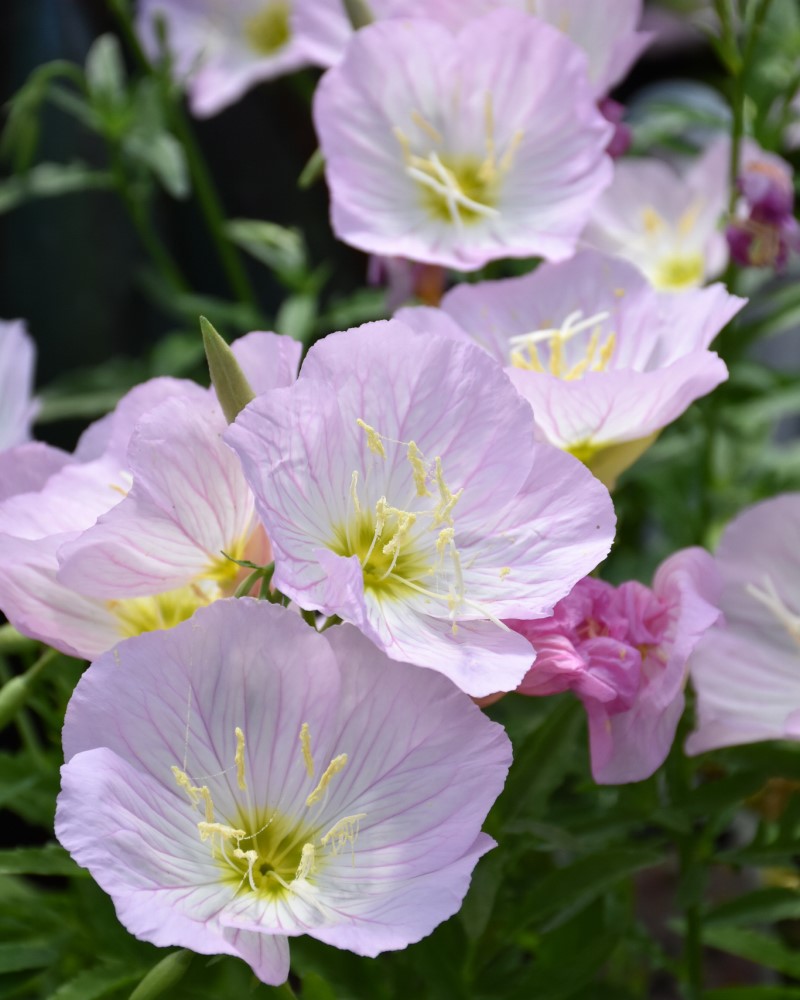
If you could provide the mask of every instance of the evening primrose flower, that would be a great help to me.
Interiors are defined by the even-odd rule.
[[[459,908],[478,858],[495,845],[479,828],[505,781],[512,750],[504,732],[443,677],[398,663],[389,670],[385,657],[349,625],[318,635],[289,610],[247,598],[218,602],[172,630],[131,638],[97,661],[84,674],[68,707],[63,737],[65,758],[55,828],[60,842],[112,898],[120,921],[137,937],[159,946],[177,945],[203,953],[241,956],[261,980],[277,986],[289,973],[289,937],[304,934],[368,957],[418,941]]]
[[[0,321],[0,452],[30,439],[31,424],[38,408],[32,397],[35,359],[35,348],[22,320]]]
[[[276,556],[275,586],[302,607],[337,615],[357,626],[392,658],[439,670],[476,697],[517,686],[530,662],[530,644],[501,624],[502,617],[540,617],[607,554],[615,520],[608,493],[575,459],[535,440],[532,412],[499,367],[476,346],[438,337],[419,337],[400,322],[380,322],[330,336],[311,348],[295,385],[257,398],[241,412],[225,436],[241,459]]]
[[[191,616],[198,607],[234,592],[245,572],[234,560],[250,559],[260,564],[269,561],[269,544],[254,512],[253,499],[236,460],[220,438],[226,424],[213,392],[188,381],[157,379],[131,390],[113,414],[86,430],[74,457],[46,459],[52,473],[35,482],[19,473],[19,490],[0,504],[0,607],[18,630],[72,655],[90,658],[112,647],[120,638],[173,625]],[[233,346],[254,387],[263,391],[294,379],[300,345],[274,335],[256,332]]]
[[[582,237],[584,244],[624,258],[639,267],[657,290],[680,291],[697,287],[720,274],[728,261],[728,250],[721,224],[729,199],[729,187],[727,179],[729,139],[723,138],[711,144],[705,152],[688,167],[676,167],[664,161],[650,158],[625,159],[616,163],[613,182],[596,203],[589,223]]]
[[[521,694],[539,696],[571,690],[581,699],[588,714],[592,772],[597,783],[612,784],[643,780],[656,771],[668,755],[683,707],[688,656],[718,619],[716,575],[711,557],[702,549],[685,549],[664,562],[655,575],[652,589],[632,580],[617,587],[597,579],[585,578],[558,604],[549,620],[509,622],[532,642],[537,657],[518,690]]]
[[[722,285],[676,294],[657,293],[638,270],[625,261],[587,250],[562,264],[543,264],[533,273],[517,278],[459,286],[444,295],[440,311],[421,307],[401,310],[397,317],[419,331],[432,330],[455,338],[471,337],[505,367],[518,391],[530,402],[540,437],[580,458],[611,488],[619,474],[639,457],[662,428],[677,418],[696,399],[709,392],[728,376],[724,362],[707,348],[715,336],[744,305],[745,300],[729,295]]]
[[[431,20],[398,20],[372,24],[355,34],[342,61],[324,75],[315,93],[314,118],[326,162],[334,232],[344,241],[369,252],[473,270],[496,258],[538,255],[554,260],[570,256],[597,196],[611,180],[611,165],[604,152],[613,129],[595,107],[584,54],[556,29],[517,10],[501,10],[471,21],[457,35]]]
[[[425,18],[436,21],[456,33],[477,18],[500,9],[512,9],[534,16],[558,29],[584,50],[588,59],[588,74],[596,96],[602,97],[624,77],[650,41],[650,33],[636,31],[642,15],[642,0],[614,0],[613,4],[598,3],[594,0],[369,0],[368,8],[376,20],[404,18]],[[337,5],[330,3],[307,3],[298,8],[297,23],[309,45],[314,47],[315,61],[322,65],[332,66],[339,61],[353,32],[341,1]]]
[[[800,740],[800,677],[797,670],[800,647],[800,601],[798,594],[800,515],[800,493],[788,493],[759,503],[743,511],[725,528],[714,558],[721,582],[720,606],[725,618],[702,640],[690,662],[690,675],[697,695],[696,728],[687,741],[687,751],[692,755],[716,748],[773,739]]]
[[[186,81],[192,113],[200,117],[211,116],[237,101],[255,84],[296,70],[312,61],[295,26],[297,7],[311,4],[336,10],[337,0],[139,0],[137,26],[146,50],[153,59],[159,56],[160,44],[156,27],[159,18],[164,22],[175,76]],[[316,26],[320,40],[326,39],[326,22]]]

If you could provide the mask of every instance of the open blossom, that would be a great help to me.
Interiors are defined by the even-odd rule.
[[[613,534],[614,517],[607,491],[575,460],[550,446],[535,443],[531,409],[513,388],[501,368],[474,345],[436,337],[419,337],[400,322],[381,322],[330,336],[311,348],[295,385],[257,398],[240,415],[225,436],[241,458],[276,556],[275,585],[302,607],[337,615],[357,626],[392,658],[438,669],[475,696],[516,688],[530,662],[530,644],[501,624],[501,617],[540,617],[607,553]]]
[[[0,452],[29,439],[31,426],[37,407],[32,398],[35,358],[35,347],[22,321],[0,321]]]
[[[633,580],[618,587],[597,579],[585,578],[557,605],[551,618],[537,621],[509,622],[532,642],[537,657],[518,690],[521,694],[539,696],[571,690],[582,700],[588,715],[593,776],[601,784],[639,781],[653,774],[668,755],[684,705],[684,690],[689,654],[721,615],[714,602],[717,596],[714,563],[702,549],[687,549],[671,557],[658,569],[651,589]]]
[[[319,635],[286,609],[245,598],[219,602],[173,630],[129,639],[89,667],[68,707],[64,731],[65,763],[56,817],[57,838],[113,899],[120,921],[137,937],[159,946],[179,945],[200,953],[239,955],[267,984],[283,983],[289,972],[288,937],[304,934],[369,957],[419,941],[459,908],[478,858],[495,845],[479,828],[505,781],[512,751],[505,733],[443,677],[402,664],[388,670],[384,656],[348,625]]]
[[[165,25],[174,74],[186,80],[192,112],[201,117],[213,115],[237,101],[255,84],[295,70],[314,61],[313,53],[308,51],[296,24],[298,9],[306,6],[316,8],[313,40],[316,45],[327,43],[330,19],[334,36],[338,38],[340,18],[344,15],[335,0],[180,0],[140,0],[137,11],[137,27],[148,54],[153,58],[158,57],[160,44],[155,22],[160,18]]]
[[[501,10],[471,21],[456,35],[431,20],[402,20],[372,24],[356,33],[343,60],[322,78],[314,98],[314,117],[327,167],[333,229],[342,240],[366,251],[472,270],[495,258],[540,255],[552,260],[569,257],[596,198],[611,179],[611,163],[604,154],[612,129],[595,107],[584,54],[556,29],[517,10]]]
[[[677,418],[694,400],[709,392],[728,376],[724,362],[707,347],[720,330],[744,306],[744,300],[728,294],[721,284],[676,295],[655,292],[640,272],[627,262],[588,250],[561,264],[542,264],[534,273],[517,278],[459,286],[445,294],[439,311],[419,307],[399,311],[398,318],[419,330],[437,330],[452,337],[471,337],[505,367],[517,389],[530,402],[540,437],[580,458],[608,485],[643,452],[662,428]]]
[[[739,515],[725,528],[714,558],[721,582],[720,606],[725,618],[702,640],[690,662],[691,679],[697,695],[696,728],[687,741],[687,752],[694,754],[714,748],[772,739],[800,739],[800,591],[797,584],[800,577],[800,493],[789,493],[754,505]]]
[[[156,379],[132,389],[113,413],[86,430],[73,457],[50,449],[40,457],[41,472],[29,467],[31,445],[13,450],[4,464],[14,485],[0,505],[0,607],[17,629],[73,655],[90,658],[112,647],[120,638],[171,626],[191,616],[198,607],[233,592],[245,572],[231,559],[269,560],[269,543],[255,514],[253,498],[236,459],[221,440],[226,424],[213,392],[187,381]],[[285,338],[259,333],[241,339],[233,348],[255,387],[264,390],[293,380],[299,358],[299,345]]]
[[[616,163],[613,182],[597,202],[582,238],[585,244],[627,259],[641,270],[657,289],[674,291],[697,287],[721,273],[727,263],[728,253],[721,222],[727,207],[729,187],[727,180],[729,140],[725,137],[710,145],[703,155],[686,167],[651,158],[623,160]]]
[[[615,0],[611,3],[600,3],[594,0],[465,0],[369,0],[368,7],[377,21],[392,18],[430,18],[457,32],[475,19],[499,9],[518,10],[548,23],[562,32],[583,49],[587,56],[589,76],[596,95],[602,97],[625,76],[650,40],[650,33],[636,31],[642,15],[642,0]],[[334,65],[341,58],[352,31],[341,0],[337,7],[332,3],[305,4],[298,11],[298,25],[314,48],[315,60],[323,65]]]

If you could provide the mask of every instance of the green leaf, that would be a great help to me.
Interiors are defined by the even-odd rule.
[[[190,191],[189,171],[183,147],[175,137],[164,129],[154,132],[135,131],[126,135],[123,141],[123,150],[126,155],[142,163],[150,169],[167,192],[174,197],[180,199],[186,198]]]
[[[0,943],[0,974],[19,971],[46,967],[56,960],[58,953],[47,940],[39,942],[27,942],[19,941],[8,943]]]
[[[82,972],[61,986],[49,996],[48,1000],[98,1000],[137,980],[142,974],[141,970],[131,968],[118,964],[103,964]]]
[[[34,167],[24,175],[12,177],[0,183],[0,214],[7,212],[27,202],[41,198],[54,197],[89,190],[107,190],[113,188],[112,176],[108,172],[90,169],[80,162],[66,164],[45,162]]]
[[[275,332],[289,336],[303,343],[307,342],[314,329],[314,323],[317,311],[318,303],[316,295],[303,293],[289,296],[282,305],[275,320]]]
[[[584,858],[548,874],[531,886],[531,899],[525,901],[523,918],[526,926],[556,914],[558,918],[549,925],[554,927],[587,906],[623,879],[638,871],[663,863],[663,853],[645,848],[612,848]]]
[[[323,977],[316,973],[312,972],[303,977],[302,984],[302,994],[303,1000],[337,1000],[337,995],[331,986]]]
[[[92,45],[87,55],[85,67],[86,81],[91,98],[103,108],[110,109],[126,103],[126,76],[124,62],[119,43],[116,37],[109,33],[100,36]]]
[[[130,995],[130,1000],[155,1000],[166,995],[172,995],[172,988],[183,979],[194,957],[194,953],[185,949],[173,952],[164,957],[147,973],[139,984]]]
[[[493,909],[504,871],[507,858],[503,850],[496,850],[480,860],[473,874],[469,890],[458,915],[468,938],[472,941],[479,939],[485,931],[491,919]]]
[[[55,843],[49,843],[42,847],[24,847],[0,851],[0,875],[24,875],[88,877],[88,872],[78,866],[61,846]]]
[[[298,187],[303,190],[310,188],[314,183],[322,177],[325,167],[325,161],[321,149],[317,148],[311,156],[304,167],[298,179]]]
[[[711,925],[703,927],[703,939],[705,944],[792,977],[800,978],[800,952],[785,946],[777,938],[751,930],[730,926]]]
[[[703,918],[706,925],[719,924],[767,923],[787,919],[800,919],[800,893],[793,889],[773,888],[756,890],[736,899],[722,904],[708,911]]]
[[[242,219],[229,220],[226,226],[226,233],[232,241],[275,272],[290,284],[296,285],[307,268],[307,257],[304,239],[300,230],[281,226],[267,221]]]

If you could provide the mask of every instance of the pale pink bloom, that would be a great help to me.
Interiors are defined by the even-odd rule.
[[[358,627],[392,658],[439,670],[475,696],[516,688],[530,662],[530,644],[501,624],[501,617],[541,617],[608,552],[615,522],[608,493],[577,461],[534,438],[533,413],[498,366],[475,345],[445,338],[417,336],[401,322],[383,322],[328,336],[311,349],[294,386],[258,397],[239,416],[225,436],[239,455],[276,555],[275,586],[301,607],[338,615]]]
[[[583,53],[557,30],[516,10],[500,10],[471,22],[456,36],[434,21],[402,20],[374,24],[356,33],[343,60],[322,78],[314,98],[314,117],[327,167],[333,229],[339,238],[367,252],[473,270],[496,258],[538,256],[559,260],[570,256],[597,196],[611,180],[611,164],[604,152],[613,128],[596,109]]]
[[[220,439],[226,424],[213,393],[190,382],[158,378],[133,389],[110,415],[88,428],[72,457],[50,450],[39,457],[38,471],[28,468],[31,445],[15,450],[7,466],[16,488],[0,505],[0,607],[18,630],[73,655],[90,658],[112,647],[120,638],[153,629],[169,627],[191,615],[197,607],[232,592],[244,571],[223,554],[260,563],[268,561],[270,547],[254,513],[253,500],[235,457]],[[263,390],[292,381],[299,358],[299,345],[287,338],[256,332],[233,346],[255,387]]]
[[[0,321],[0,452],[28,440],[31,432],[31,424],[39,407],[32,399],[35,359],[35,348],[22,320]],[[0,492],[4,487],[0,481]]]
[[[690,661],[691,679],[697,695],[697,725],[687,742],[687,751],[693,755],[713,748],[773,739],[800,740],[800,550],[800,493],[789,493],[759,503],[743,511],[725,529],[714,557],[722,588],[720,606],[725,618],[704,638]]]
[[[518,690],[522,694],[540,696],[571,690],[581,699],[588,714],[593,775],[598,783],[613,784],[642,780],[655,772],[668,755],[683,708],[688,656],[720,615],[716,605],[716,576],[711,558],[701,549],[687,549],[669,558],[656,572],[652,590],[635,581],[616,587],[597,579],[585,578],[557,605],[550,619],[509,623],[533,644],[537,657]]]
[[[479,17],[500,9],[512,9],[534,16],[560,30],[586,52],[590,80],[596,95],[601,98],[624,77],[650,41],[651,34],[637,30],[642,14],[642,0],[614,0],[611,4],[594,0],[368,0],[367,6],[376,20],[403,18],[425,18],[436,21],[457,32]],[[314,46],[315,60],[322,65],[333,65],[341,59],[352,32],[341,0],[336,11],[334,3],[305,4],[298,12],[298,25]]]
[[[698,287],[722,272],[729,258],[722,222],[729,200],[729,139],[723,137],[711,144],[701,156],[690,162],[676,165],[654,158],[624,159],[616,163],[613,182],[596,203],[589,224],[582,236],[586,245],[627,259],[638,267],[657,289],[675,291]]]
[[[138,938],[162,947],[178,945],[203,954],[227,954],[243,958],[261,980],[276,986],[289,976],[289,938],[304,934],[368,957],[419,941],[460,907],[477,860],[495,845],[480,827],[502,787],[512,756],[507,735],[443,677],[402,664],[392,664],[354,629],[342,625],[321,636],[286,609],[246,598],[218,602],[172,630],[131,638],[93,664],[83,676],[68,707],[63,735],[65,760],[55,822],[58,839],[112,898],[120,921]]]
[[[472,338],[505,367],[518,391],[530,402],[540,437],[582,459],[609,487],[620,472],[633,462],[661,429],[678,417],[694,400],[709,392],[728,376],[724,362],[707,347],[718,333],[746,302],[728,294],[722,285],[678,294],[657,293],[638,270],[625,261],[587,250],[563,264],[544,264],[526,276],[498,281],[459,285],[444,296],[440,310],[417,308],[400,310],[397,317],[420,331]]]
[[[335,40],[340,36],[343,13],[337,0],[140,0],[137,13],[137,27],[146,50],[153,59],[160,54],[155,20],[160,17],[166,25],[168,46],[173,62],[173,73],[187,85],[191,109],[199,117],[211,116],[237,101],[255,84],[296,70],[315,61],[314,47],[330,44],[330,32]],[[296,23],[300,8],[308,8],[311,25],[310,51]]]

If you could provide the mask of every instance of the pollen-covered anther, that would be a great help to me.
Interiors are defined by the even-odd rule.
[[[209,788],[206,785],[198,786],[193,785],[187,774],[174,764],[171,769],[177,783],[188,795],[192,805],[197,806],[202,802],[204,806],[205,814],[205,821],[211,824],[214,820],[214,809],[213,802]]]
[[[597,372],[606,370],[611,360],[616,345],[616,335],[611,331],[604,343],[600,343],[603,322],[609,318],[610,313],[605,310],[584,319],[581,310],[570,313],[559,328],[545,328],[511,338],[510,343],[511,347],[510,360],[515,367],[549,374],[568,381],[580,378],[588,371]],[[567,365],[564,347],[575,336],[594,327],[583,356],[571,366]],[[537,345],[546,341],[549,349],[548,365],[544,365],[538,353]]]
[[[214,836],[219,836],[223,840],[234,840],[238,842],[246,836],[246,831],[223,823],[215,822],[200,821],[197,825],[201,841],[206,842],[210,837],[213,841]]]
[[[449,488],[444,479],[441,457],[437,457],[435,461],[435,476],[437,487],[439,491],[439,501],[434,511],[434,526],[441,524],[453,525],[452,512],[463,493],[463,487],[454,494]]]
[[[237,784],[240,790],[246,790],[245,767],[244,753],[245,749],[245,739],[243,731],[240,727],[236,727],[235,731],[236,741],[235,762],[237,777]]]
[[[354,848],[359,831],[360,821],[367,817],[367,813],[360,813],[343,817],[320,838],[321,847],[330,847],[331,855],[336,855],[348,845]]]
[[[427,486],[428,470],[424,463],[421,451],[413,440],[408,443],[407,450],[407,457],[412,469],[417,496],[423,497],[432,495]]]
[[[379,432],[360,418],[357,418],[356,423],[365,433],[367,437],[367,442],[369,450],[381,457],[386,459],[386,453],[382,438]]]
[[[302,754],[307,773],[311,779],[314,775],[314,762],[311,749],[310,734],[310,728],[308,723],[304,722],[301,727],[299,738],[301,745]]]
[[[295,874],[295,881],[302,879],[306,879],[315,869],[315,849],[313,844],[309,842],[303,845],[301,854],[301,858]]]
[[[309,795],[306,800],[306,806],[309,807],[319,801],[322,797],[333,777],[341,771],[346,766],[348,758],[347,753],[342,753],[333,758],[325,771],[322,775],[316,787]]]

